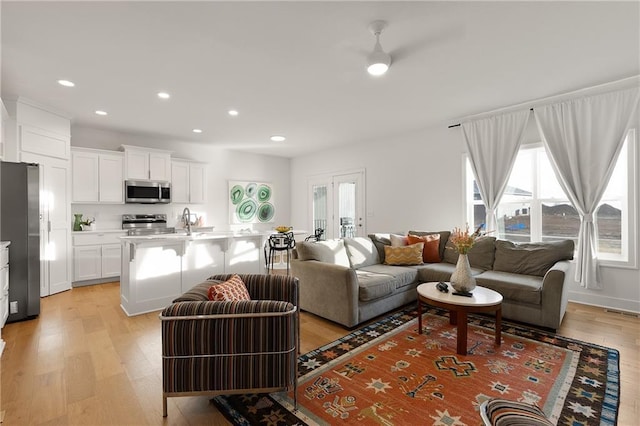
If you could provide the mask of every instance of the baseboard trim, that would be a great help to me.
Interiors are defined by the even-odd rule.
[[[640,300],[632,300],[596,295],[586,294],[582,292],[575,292],[569,291],[568,296],[569,301],[611,310],[625,312],[629,314],[640,314]]]

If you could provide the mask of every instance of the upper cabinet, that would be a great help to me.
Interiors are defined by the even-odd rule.
[[[124,154],[117,152],[72,147],[71,151],[72,163],[72,202],[77,203],[124,203],[123,183],[124,165]]]
[[[206,164],[181,160],[173,160],[171,170],[172,198],[172,202],[177,203],[204,203],[206,200]]]
[[[150,180],[171,181],[171,152],[167,151],[123,145],[125,161],[125,179],[135,179]]]
[[[4,121],[3,130],[4,136],[3,151],[3,159],[7,161],[22,162],[26,153],[41,155],[51,158],[63,159],[68,161],[70,156],[70,118],[45,106],[24,98],[19,98],[15,100],[6,101],[5,105],[8,115]]]

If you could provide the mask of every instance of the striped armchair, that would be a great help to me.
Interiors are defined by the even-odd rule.
[[[231,302],[208,301],[207,293],[212,280],[226,281],[232,274],[212,276],[177,299],[162,311],[160,318],[162,325],[163,403],[163,416],[167,417],[167,397],[183,396],[253,393],[262,393],[293,389],[295,398],[297,383],[297,358],[299,341],[298,278],[283,275],[239,274],[246,285],[252,300]]]

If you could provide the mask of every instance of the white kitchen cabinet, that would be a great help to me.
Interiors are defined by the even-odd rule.
[[[71,148],[72,168],[72,202],[81,203],[95,203],[99,201],[99,156],[97,153]]]
[[[112,152],[114,153],[100,153],[98,157],[99,159],[99,202],[104,203],[124,203],[124,154]]]
[[[125,231],[86,231],[74,233],[73,237],[74,269],[74,282],[93,280],[98,280],[109,278],[119,277],[121,273],[121,254],[122,252],[119,237],[127,235]]]
[[[9,251],[8,247],[9,243],[3,242],[0,251],[0,328],[4,327],[9,314],[9,298],[8,294],[9,290]]]
[[[8,246],[11,242],[2,242],[0,246],[0,354],[2,353],[5,346],[5,342],[2,338],[1,333],[1,328],[3,328],[9,315],[9,268],[8,257],[9,255]]]
[[[120,204],[124,203],[124,154],[119,152],[98,150],[86,148],[75,147],[71,148],[72,165],[72,203],[107,203]]]
[[[110,277],[116,277],[120,276],[121,270],[121,259],[122,247],[120,243],[115,244],[106,244],[102,245],[102,251],[101,255],[102,265],[101,264],[103,278]]]
[[[12,161],[38,163],[40,170],[40,216],[41,296],[48,296],[71,288],[72,268],[72,249],[70,236],[72,215],[70,211],[71,191],[70,138],[70,118],[48,107],[23,98],[19,98],[5,103],[10,118],[6,121],[5,160]]]
[[[171,179],[172,187],[172,202],[177,203],[204,203],[206,200],[206,164],[181,160],[172,160],[172,167]]]
[[[171,153],[167,151],[123,145],[125,160],[125,175],[126,179],[156,180],[163,181],[171,181]]]
[[[98,245],[96,246],[88,246],[74,247],[73,251],[74,255],[74,282],[101,278],[101,254],[102,246]]]
[[[40,194],[40,237],[41,279],[41,296],[47,296],[71,289],[72,273],[72,248],[70,235],[72,219],[70,199],[71,179],[70,162],[63,160],[25,152],[21,154],[21,161],[39,164]]]

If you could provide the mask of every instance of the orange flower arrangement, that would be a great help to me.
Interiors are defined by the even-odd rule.
[[[477,238],[481,236],[480,230],[482,229],[483,225],[480,225],[471,235],[469,232],[469,227],[467,223],[465,231],[457,227],[454,228],[451,235],[450,240],[459,254],[467,254],[468,252],[473,246]]]

